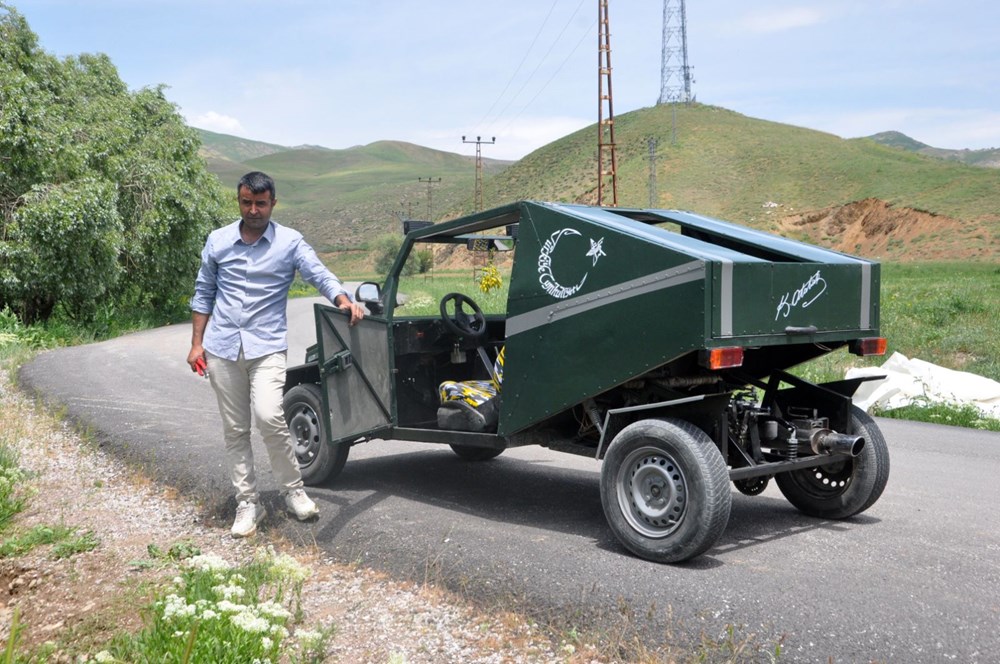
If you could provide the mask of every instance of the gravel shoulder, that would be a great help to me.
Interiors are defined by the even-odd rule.
[[[78,656],[94,655],[115,632],[142,628],[142,609],[158,585],[173,576],[172,566],[151,564],[150,544],[166,550],[175,543],[186,542],[237,564],[251,559],[256,547],[270,545],[293,556],[313,571],[303,591],[306,628],[337,626],[325,662],[579,662],[606,661],[592,646],[561,642],[541,626],[520,615],[507,612],[486,612],[432,585],[401,584],[369,569],[347,566],[325,559],[318,547],[298,546],[260,534],[249,540],[234,540],[223,525],[206,521],[201,507],[172,489],[156,483],[107,454],[12,387],[8,376],[0,371],[0,439],[19,453],[20,463],[36,492],[4,537],[41,525],[64,525],[82,532],[92,531],[100,544],[92,551],[55,561],[48,547],[40,547],[23,556],[0,559],[0,638],[6,642],[16,608],[25,627],[21,648],[47,646],[53,652],[48,661],[77,661]]]

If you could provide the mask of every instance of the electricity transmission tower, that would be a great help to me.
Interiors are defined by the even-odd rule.
[[[658,104],[680,102],[687,103],[691,101],[691,85],[693,81],[688,59],[685,0],[663,0],[663,25],[661,71],[661,89]]]
[[[599,99],[598,134],[598,172],[597,205],[617,206],[617,184],[613,108],[611,74],[612,70],[608,10],[608,0],[599,0],[599,33],[598,37],[599,73],[599,86],[598,95]],[[610,184],[611,202],[605,201],[604,188]]]
[[[482,211],[483,207],[482,167],[481,146],[483,144],[491,145],[495,143],[495,137],[492,137],[490,141],[482,141],[480,136],[476,136],[476,140],[466,140],[466,136],[462,135],[462,143],[476,144],[476,169],[475,192],[475,208],[477,212]]]
[[[433,221],[432,206],[432,185],[435,183],[440,183],[442,179],[440,177],[436,178],[428,177],[429,178],[418,177],[418,181],[427,183],[427,221]]]

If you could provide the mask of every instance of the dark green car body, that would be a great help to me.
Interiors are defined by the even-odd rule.
[[[289,371],[288,390],[307,383],[319,386],[322,442],[346,458],[348,446],[373,438],[447,443],[466,458],[486,460],[508,448],[532,443],[605,459],[623,434],[622,451],[601,490],[610,523],[627,549],[656,561],[673,562],[701,554],[717,539],[728,518],[728,502],[699,517],[692,506],[703,465],[712,464],[710,483],[734,481],[743,493],[758,494],[773,476],[791,502],[808,513],[843,519],[867,508],[879,497],[888,475],[888,456],[876,426],[850,404],[858,381],[813,385],[786,372],[793,366],[843,347],[859,354],[879,353],[880,264],[686,211],[617,209],[550,203],[520,202],[453,221],[412,226],[385,282],[358,291],[373,313],[353,328],[335,308],[316,306],[317,343],[303,365]],[[458,336],[439,317],[405,316],[399,282],[410,253],[426,246],[513,250],[505,312],[483,316],[483,336],[476,338]],[[441,381],[490,378],[486,368],[502,346],[506,357],[495,422],[484,431],[458,431],[439,427],[437,386]],[[662,492],[669,492],[678,517],[659,518]],[[666,458],[679,473],[646,470]],[[855,478],[867,468],[875,477],[861,488]],[[307,478],[312,456],[299,453]],[[835,475],[839,487],[832,494],[827,488]],[[821,475],[819,488],[810,485],[812,475]],[[622,470],[619,461],[638,466]]]

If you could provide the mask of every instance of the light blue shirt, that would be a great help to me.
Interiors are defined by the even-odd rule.
[[[210,315],[203,342],[204,349],[214,355],[233,361],[238,359],[242,347],[245,359],[254,359],[273,353],[287,350],[287,296],[296,271],[332,303],[339,294],[350,296],[343,288],[341,282],[321,262],[315,252],[298,231],[280,225],[272,220],[263,234],[255,243],[248,245],[242,240],[239,221],[213,231],[206,241],[190,307],[195,312]]]

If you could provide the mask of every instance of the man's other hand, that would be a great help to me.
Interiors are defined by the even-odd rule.
[[[338,305],[338,308],[350,316],[350,325],[354,325],[359,321],[364,318],[365,310],[361,305],[355,302],[347,301]]]

